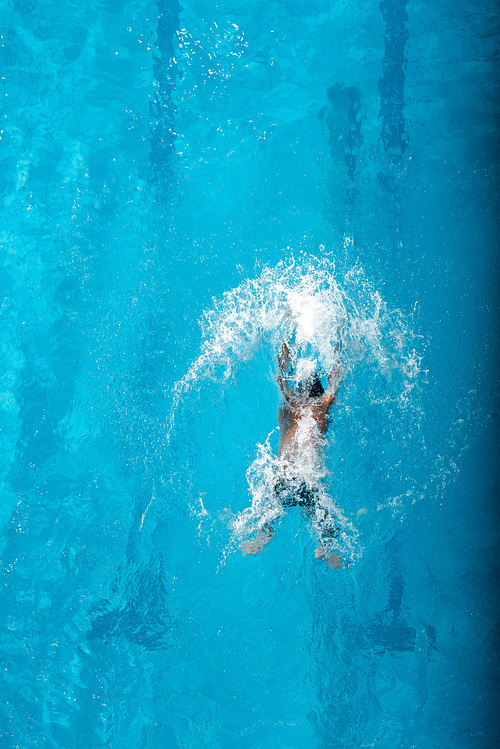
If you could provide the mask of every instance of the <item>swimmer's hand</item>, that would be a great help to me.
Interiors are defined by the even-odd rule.
[[[341,365],[340,364],[331,372],[327,374],[328,388],[326,392],[321,398],[321,406],[326,414],[335,401],[341,382]],[[337,345],[334,352],[338,352],[338,347]]]
[[[328,383],[330,388],[337,390],[340,384],[341,374],[341,363],[339,358],[339,363],[327,376]],[[334,350],[337,355],[339,351],[339,346],[337,345]]]
[[[315,554],[316,558],[324,560],[330,568],[335,569],[339,569],[342,564],[342,559],[339,555],[335,553],[327,554],[326,550],[321,545],[316,549]]]
[[[277,379],[280,388],[287,401],[292,396],[292,392],[287,382],[287,369],[291,362],[289,349],[288,348],[286,342],[283,342],[278,358],[278,363],[280,374]]]
[[[281,373],[284,377],[287,367],[291,365],[291,359],[290,352],[286,343],[287,342],[283,342],[278,357],[278,364]]]

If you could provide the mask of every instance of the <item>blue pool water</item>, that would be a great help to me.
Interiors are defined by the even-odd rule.
[[[495,403],[498,209],[495,62],[499,23],[494,3],[330,0],[208,4],[193,0],[103,0],[72,4],[15,0],[0,7],[2,123],[0,129],[2,212],[0,446],[1,641],[0,748],[171,749],[488,749],[497,743],[498,660],[497,617],[498,532]],[[278,447],[276,356],[290,319],[309,337],[315,360],[325,362],[342,342],[342,381],[325,452],[325,490],[338,514],[340,570],[316,559],[314,535],[297,508],[288,510],[261,555],[241,555],[249,507],[259,501]]]

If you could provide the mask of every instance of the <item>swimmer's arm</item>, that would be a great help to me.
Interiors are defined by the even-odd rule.
[[[320,403],[320,407],[323,412],[327,413],[335,401],[336,399],[338,389],[333,390],[329,388],[326,393],[321,397]]]
[[[286,432],[290,425],[290,412],[288,407],[282,404],[279,408],[277,416],[278,420],[278,424],[280,431]]]
[[[287,382],[282,379],[281,375],[279,375],[277,379],[278,383],[279,386],[286,400],[290,400],[290,397],[293,395],[292,391],[288,385]]]
[[[326,414],[336,400],[337,395],[340,384],[340,365],[328,377],[329,387],[320,400],[321,408]]]

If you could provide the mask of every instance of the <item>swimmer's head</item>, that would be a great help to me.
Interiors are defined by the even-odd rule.
[[[313,372],[310,376],[299,384],[298,389],[299,393],[307,397],[314,398],[319,397],[325,393],[321,380],[317,373],[318,372]]]

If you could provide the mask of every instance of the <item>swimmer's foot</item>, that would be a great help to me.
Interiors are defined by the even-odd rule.
[[[260,532],[255,538],[242,542],[241,549],[243,556],[250,555],[255,555],[261,552],[263,548],[272,538],[272,534]]]
[[[342,559],[340,555],[333,553],[328,554],[323,546],[319,546],[315,551],[316,558],[324,560],[330,568],[335,569],[339,569],[342,564]]]

